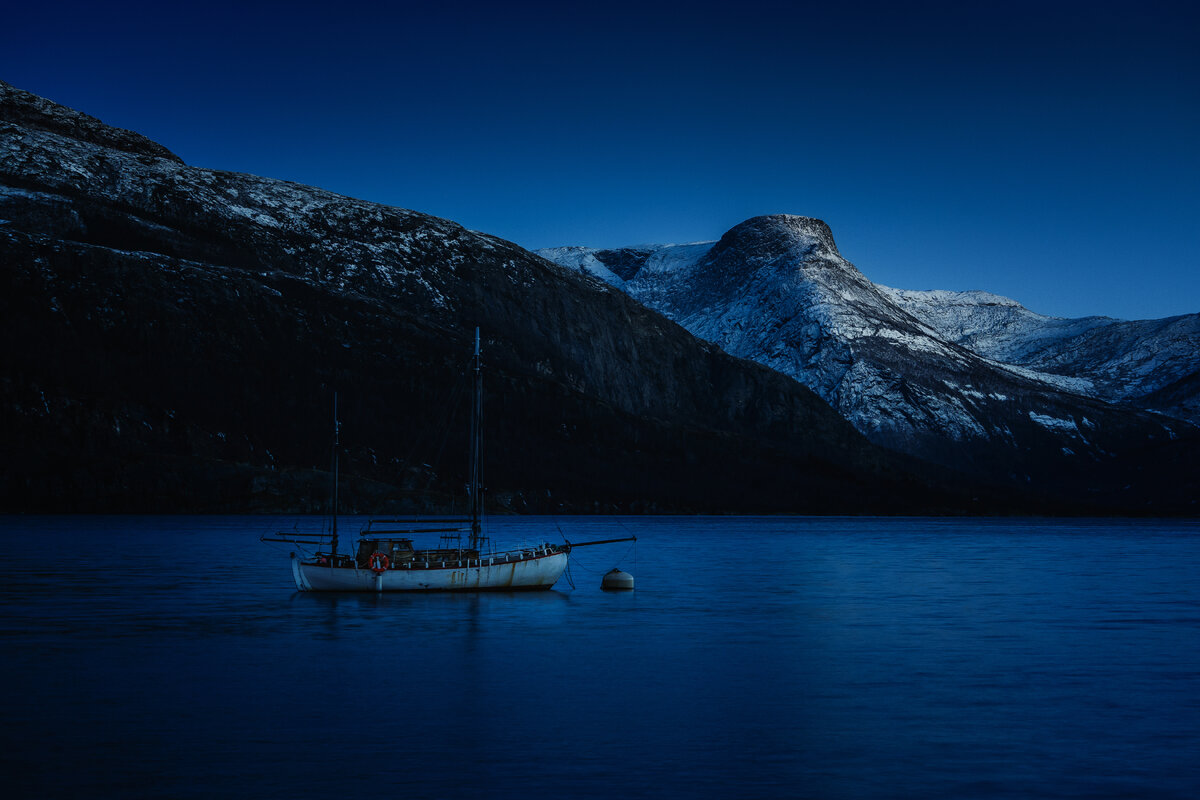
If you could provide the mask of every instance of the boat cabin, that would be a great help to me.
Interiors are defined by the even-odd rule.
[[[367,567],[371,555],[377,552],[387,555],[392,565],[412,559],[415,551],[412,540],[407,538],[367,538],[363,537],[358,544],[357,561],[360,567]]]

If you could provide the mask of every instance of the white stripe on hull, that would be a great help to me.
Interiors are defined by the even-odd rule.
[[[555,553],[550,555],[521,561],[478,566],[419,569],[402,568],[385,570],[378,575],[369,569],[324,566],[304,563],[293,554],[292,560],[293,575],[299,591],[342,591],[389,592],[517,590],[550,589],[564,572],[567,562],[567,553]]]

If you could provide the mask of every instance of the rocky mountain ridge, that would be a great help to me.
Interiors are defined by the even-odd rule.
[[[1200,365],[1200,313],[1160,319],[1129,321],[1098,316],[1079,318],[1058,318],[1034,313],[1013,300],[984,292],[913,291],[881,288],[901,307],[938,331],[943,337],[990,359],[1038,371],[1047,380],[1074,391],[1111,402],[1125,403],[1200,424],[1200,395],[1184,393],[1175,402],[1162,402],[1172,387],[1196,379]]]
[[[921,297],[875,285],[841,255],[825,222],[805,217],[778,215],[754,218],[734,227],[717,242],[685,245],[641,246],[630,251],[562,248],[538,251],[561,264],[597,275],[730,353],[765,364],[810,386],[874,442],[995,479],[1040,481],[1120,458],[1120,454],[1195,434],[1190,424],[1119,407],[1083,393],[1090,383],[1073,375],[1038,371],[1032,364],[1008,363],[972,348],[983,340],[977,326],[962,324],[959,336],[949,335],[961,321],[953,313],[935,314],[930,310],[950,308],[941,294]],[[626,263],[623,277],[606,268],[615,253]],[[995,302],[1013,314],[1018,304]]]

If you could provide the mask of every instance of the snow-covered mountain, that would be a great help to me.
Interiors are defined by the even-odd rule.
[[[977,345],[985,328],[984,301],[968,305],[977,318],[955,313],[951,304],[875,285],[840,255],[828,226],[820,220],[788,215],[756,217],[731,229],[717,242],[601,250],[573,247],[538,251],[558,263],[597,275],[730,353],[765,364],[810,386],[874,442],[946,463],[1019,477],[1050,469],[1060,462],[1103,461],[1135,440],[1169,440],[1188,424],[1115,407],[1093,396],[1094,378],[1036,369],[1043,362],[1009,363]]]
[[[950,340],[991,359],[1039,371],[1051,380],[1062,379],[1064,386],[1112,402],[1125,403],[1200,423],[1200,394],[1195,390],[1200,368],[1200,313],[1153,320],[1127,321],[1105,317],[1057,318],[1034,313],[1011,299],[985,292],[915,291],[881,288],[900,306]]]

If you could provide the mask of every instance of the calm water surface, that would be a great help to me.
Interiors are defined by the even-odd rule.
[[[300,594],[294,591],[286,551],[258,542],[260,533],[295,522],[257,517],[0,517],[0,641],[3,646],[0,760],[8,796],[137,797],[452,797],[981,798],[1195,798],[1200,788],[1200,521],[692,518],[527,518],[492,520],[490,533],[501,543],[520,544],[522,537],[583,540],[638,534],[638,543],[578,549],[568,580],[549,593],[437,596]],[[601,593],[600,575],[618,563],[637,577],[635,593]]]

